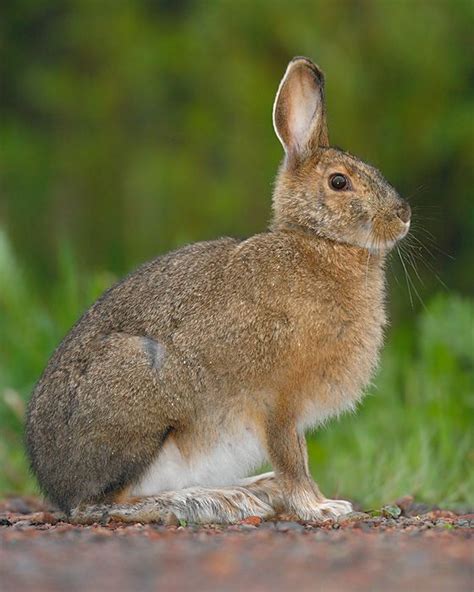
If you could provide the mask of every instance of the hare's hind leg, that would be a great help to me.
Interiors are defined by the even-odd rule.
[[[131,498],[128,502],[120,503],[83,506],[76,508],[71,514],[71,522],[87,524],[112,520],[132,522],[169,524],[176,520],[182,520],[193,523],[220,523],[224,524],[235,523],[252,515],[268,520],[284,510],[284,501],[282,492],[273,472],[270,472],[240,480],[238,486],[218,488],[192,487],[174,491],[165,492],[152,496]]]
[[[237,522],[251,516],[258,516],[263,519],[272,517],[275,513],[272,507],[244,487],[231,487],[216,489],[197,487],[191,487],[183,490],[164,492],[155,496],[138,499],[129,503],[108,505],[104,504],[92,506],[79,507],[71,513],[71,522],[86,524],[111,520],[117,520],[125,522],[158,523],[167,524],[177,520],[198,524],[213,523],[229,524]]]
[[[118,495],[139,480],[153,462],[168,437],[189,414],[186,401],[179,399],[178,382],[187,378],[175,370],[174,354],[158,341],[144,336],[115,333],[97,339],[73,354],[80,361],[84,357],[84,367],[80,372],[69,358],[58,361],[58,368],[40,387],[30,406],[28,432],[28,445],[33,468],[45,493],[62,510],[67,512],[81,504],[116,501]]]

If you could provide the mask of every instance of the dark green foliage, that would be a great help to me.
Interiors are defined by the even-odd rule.
[[[152,2],[120,0],[112,8],[105,2],[51,0],[47,2],[12,2],[3,7],[2,114],[0,121],[2,195],[0,214],[19,253],[33,266],[42,281],[53,273],[53,255],[65,239],[75,246],[83,264],[122,272],[151,256],[187,242],[226,234],[246,235],[264,228],[268,215],[272,179],[282,151],[271,129],[270,110],[276,87],[289,58],[302,53],[315,59],[326,72],[331,140],[378,166],[405,197],[411,195],[418,223],[432,233],[439,248],[456,256],[453,261],[435,251],[435,267],[451,288],[472,289],[474,276],[463,271],[473,255],[474,218],[468,215],[471,207],[473,136],[473,63],[468,50],[474,21],[474,5],[467,0],[398,2],[371,0],[303,0],[299,2]],[[427,271],[423,278],[431,291],[437,279]],[[431,246],[423,230],[415,231],[419,239]]]

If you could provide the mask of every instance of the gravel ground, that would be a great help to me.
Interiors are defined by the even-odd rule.
[[[472,536],[474,525],[474,514],[458,514],[444,510],[434,510],[415,504],[408,498],[378,512],[364,513],[356,512],[336,522],[330,521],[320,524],[280,521],[262,522],[257,518],[250,518],[238,525],[225,527],[163,526],[111,522],[103,525],[75,526],[61,521],[35,499],[15,498],[0,503],[0,588],[2,592],[55,591],[88,592],[128,591],[206,592],[320,591],[329,592],[376,591],[445,592],[474,590],[474,570]]]

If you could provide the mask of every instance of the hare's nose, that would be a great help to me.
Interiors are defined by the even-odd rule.
[[[406,201],[401,201],[400,205],[398,207],[397,211],[397,215],[400,220],[405,223],[405,224],[409,222],[411,217],[411,209],[409,205]]]

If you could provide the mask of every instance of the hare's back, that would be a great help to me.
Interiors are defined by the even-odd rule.
[[[226,289],[224,278],[230,255],[238,240],[230,238],[224,238],[218,240],[193,244],[159,257],[143,265],[113,286],[91,307],[78,324],[102,332],[120,331],[139,335],[152,335],[158,332],[170,333],[187,317],[199,313],[199,309],[210,305],[211,301],[225,296],[221,293]]]

